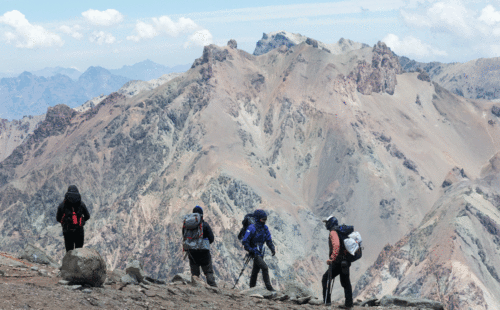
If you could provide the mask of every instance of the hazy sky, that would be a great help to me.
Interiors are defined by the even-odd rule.
[[[275,1],[271,0],[237,1],[167,1],[163,0],[121,1],[68,1],[0,0],[0,73],[17,73],[56,66],[77,68],[80,72],[97,65],[112,69],[149,59],[168,66],[191,63],[200,56],[204,45],[209,44],[225,45],[229,39],[236,39],[239,48],[252,53],[256,43],[264,33],[283,30],[308,36],[328,44],[338,41],[341,37],[372,45],[380,40],[385,42],[397,53],[420,61],[463,62],[482,57],[500,57],[500,0],[492,1],[353,0],[322,2],[302,0]]]

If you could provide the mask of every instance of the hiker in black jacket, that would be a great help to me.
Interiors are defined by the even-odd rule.
[[[202,217],[202,234],[203,242],[199,243],[201,248],[191,249],[187,249],[189,260],[190,268],[192,276],[200,277],[200,266],[206,276],[207,282],[210,286],[217,287],[214,276],[211,254],[209,248],[209,244],[212,244],[214,241],[214,237],[213,232],[209,224],[203,220],[203,210],[200,206],[196,206],[192,212],[200,214]],[[182,233],[185,237],[186,230],[183,226]]]
[[[81,200],[81,196],[76,186],[71,184],[68,189],[63,202],[58,207],[56,217],[57,221],[61,223],[65,242],[66,252],[67,252],[76,248],[82,248],[84,243],[84,229],[83,227],[90,216],[85,204]]]

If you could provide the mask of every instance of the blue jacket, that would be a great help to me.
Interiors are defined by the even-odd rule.
[[[273,252],[275,252],[275,248],[272,239],[271,234],[267,226],[260,222],[256,222],[258,223],[249,225],[244,236],[242,240],[244,247],[250,254],[254,254],[260,256],[264,256],[263,247],[265,242],[269,248]]]

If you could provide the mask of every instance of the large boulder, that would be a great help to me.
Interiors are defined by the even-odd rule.
[[[62,261],[61,273],[61,277],[66,280],[76,284],[87,284],[96,287],[102,286],[106,279],[106,263],[96,250],[87,248],[80,248],[67,252]]]
[[[58,268],[59,266],[55,260],[54,260],[50,257],[42,250],[34,245],[29,243],[27,243],[19,256],[20,259],[26,260],[33,263],[49,265],[55,268]]]
[[[288,295],[292,299],[298,299],[306,297],[314,297],[315,295],[313,291],[309,288],[303,284],[300,283],[292,280],[286,282],[285,281],[284,288],[281,293]]]
[[[140,283],[144,281],[145,276],[146,276],[144,272],[142,263],[140,261],[136,260],[132,260],[127,263],[126,268],[125,270],[127,274],[138,282]]]

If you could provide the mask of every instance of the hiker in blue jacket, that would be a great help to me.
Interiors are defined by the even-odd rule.
[[[250,281],[250,288],[255,287],[259,271],[262,270],[264,282],[267,290],[271,291],[275,291],[271,284],[269,274],[268,266],[263,259],[264,253],[264,244],[265,242],[271,251],[273,256],[275,255],[275,247],[272,240],[271,234],[268,228],[265,224],[267,219],[267,215],[265,211],[261,210],[257,210],[253,213],[257,223],[249,225],[245,234],[242,240],[245,249],[252,256],[254,261]]]

